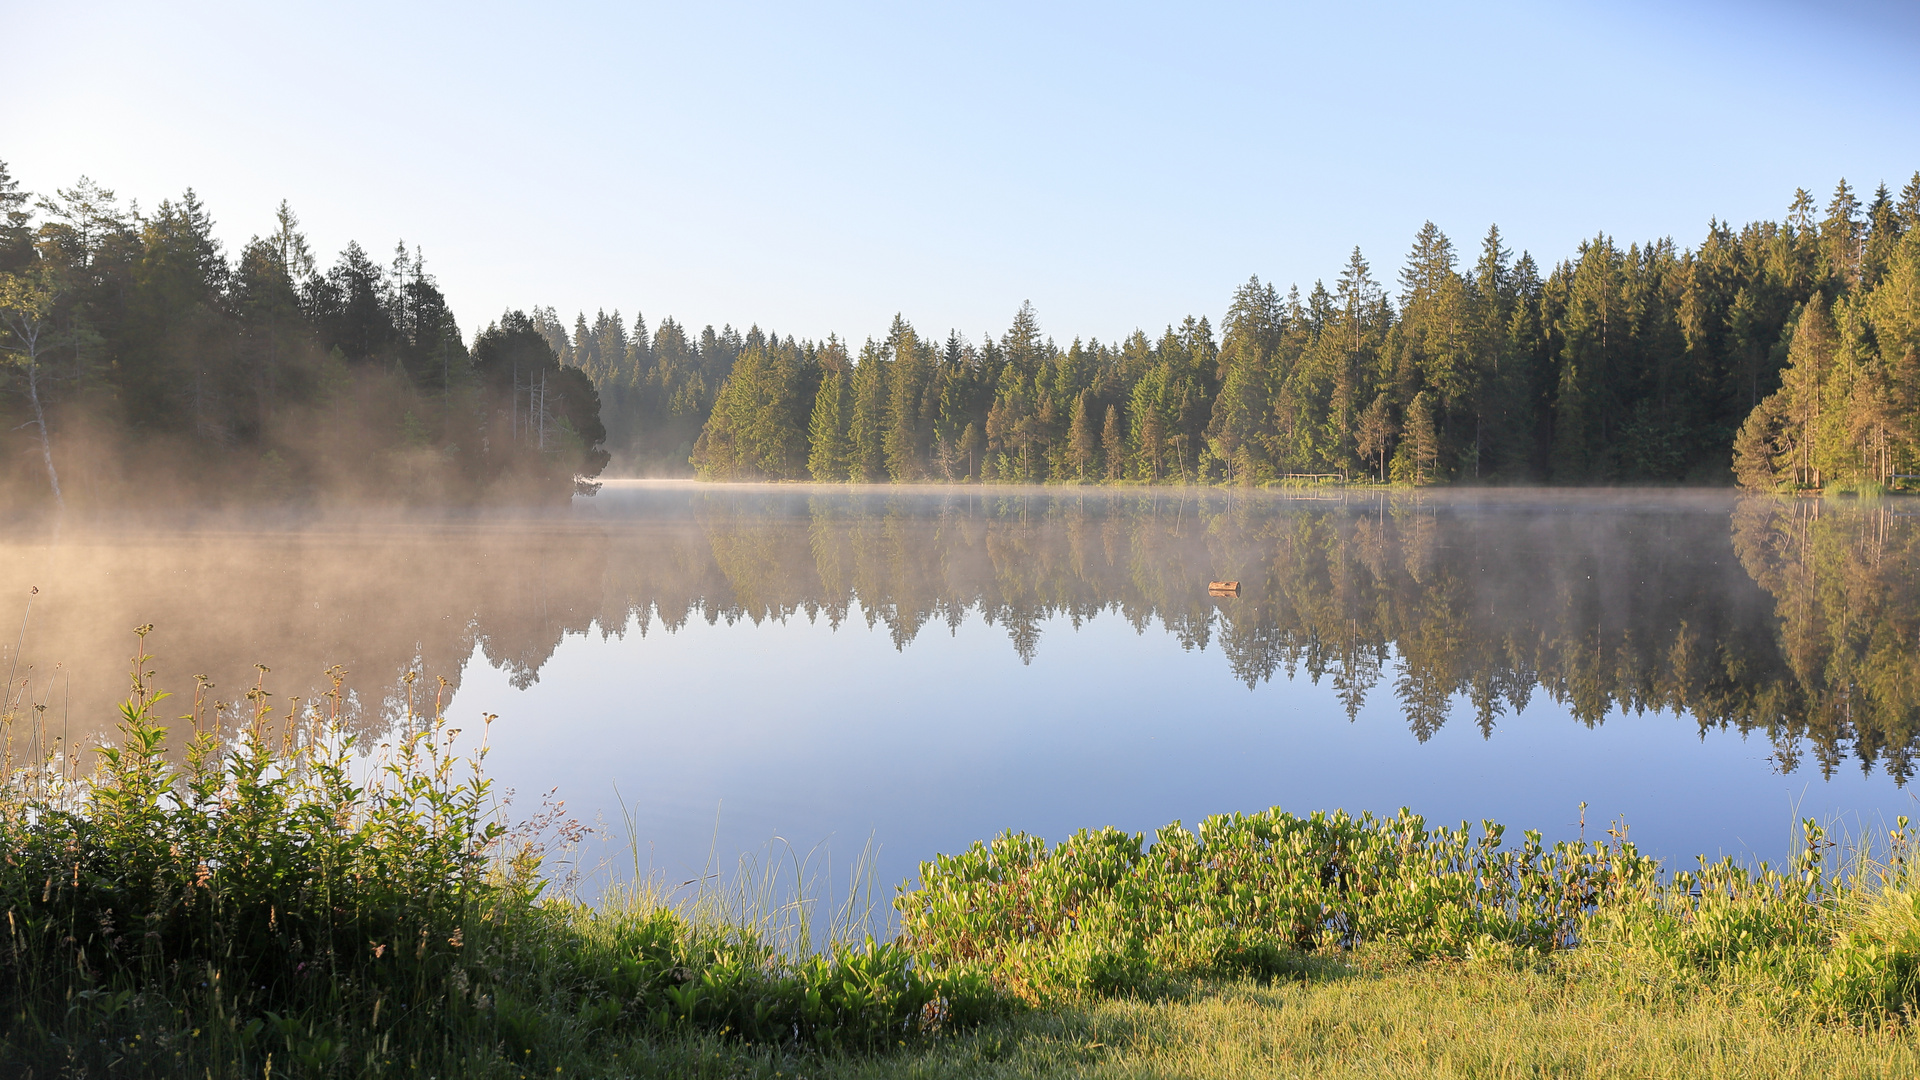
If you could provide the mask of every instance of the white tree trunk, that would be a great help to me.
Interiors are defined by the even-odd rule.
[[[38,385],[37,351],[30,342],[28,354],[27,381],[29,396],[34,418],[33,422],[37,430],[45,467],[49,478],[51,490],[58,508],[64,510],[64,502],[51,450],[51,444]]]

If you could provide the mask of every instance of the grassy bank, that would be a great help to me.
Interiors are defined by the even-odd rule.
[[[1201,981],[1160,999],[1097,999],[1023,1014],[944,1039],[873,1055],[822,1058],[782,1055],[713,1038],[632,1045],[592,1063],[582,1075],[841,1080],[900,1078],[983,1080],[1018,1077],[1205,1078],[1555,1077],[1618,1080],[1658,1078],[1893,1078],[1920,1075],[1920,1043],[1904,1030],[1865,1029],[1769,1015],[1736,998],[1714,994],[1658,1005],[1626,999],[1615,988],[1546,974],[1455,963],[1417,963],[1357,956],[1342,972],[1304,981]]]
[[[1917,1064],[1908,1022],[1920,997],[1920,901],[1907,826],[1841,850],[1812,822],[1787,868],[1714,865],[1665,874],[1618,831],[1549,847],[1531,832],[1510,847],[1500,826],[1433,828],[1417,816],[1237,814],[1142,835],[1085,830],[1056,845],[1014,833],[929,862],[897,899],[898,937],[821,942],[781,906],[749,902],[689,908],[642,888],[613,889],[597,907],[548,893],[541,829],[502,825],[480,762],[453,755],[454,731],[427,709],[367,754],[337,724],[340,692],[278,714],[261,688],[236,709],[196,696],[175,715],[139,656],[118,742],[80,762],[55,751],[32,713],[8,716],[6,782],[0,789],[0,1062],[18,1076],[706,1076],[1903,1075]]]

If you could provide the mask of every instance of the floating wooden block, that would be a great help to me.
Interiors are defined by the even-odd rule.
[[[1239,591],[1239,581],[1209,581],[1208,586],[1209,596],[1237,596]]]

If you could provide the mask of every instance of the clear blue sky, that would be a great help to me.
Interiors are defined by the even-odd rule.
[[[52,3],[6,0],[7,73],[0,156],[36,192],[88,175],[147,206],[190,185],[208,202],[231,249],[270,226],[273,207],[290,199],[325,262],[353,238],[385,259],[398,238],[422,247],[468,332],[509,305],[670,314],[690,324],[755,323],[799,336],[877,336],[897,310],[929,334],[999,332],[1024,298],[1056,339],[1153,331],[1190,313],[1218,318],[1234,286],[1253,273],[1282,284],[1332,277],[1355,243],[1390,282],[1417,227],[1432,218],[1468,255],[1490,223],[1549,263],[1595,232],[1695,243],[1709,218],[1779,217],[1798,185],[1825,201],[1838,178],[1897,189],[1920,167],[1920,4],[1859,2],[1136,4],[762,4]]]

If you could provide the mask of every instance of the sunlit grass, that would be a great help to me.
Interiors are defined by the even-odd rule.
[[[1676,1078],[1890,1078],[1920,1075],[1920,1043],[1906,1029],[1839,1025],[1774,1016],[1737,997],[1710,993],[1657,1005],[1632,1000],[1613,986],[1546,973],[1459,962],[1413,963],[1363,952],[1341,974],[1263,985],[1250,981],[1201,980],[1155,998],[1089,999],[990,1023],[955,1036],[867,1055],[795,1054],[718,1039],[638,1040],[566,1066],[575,1075],[847,1080],[1050,1077],[1116,1078],[1423,1077]]]

